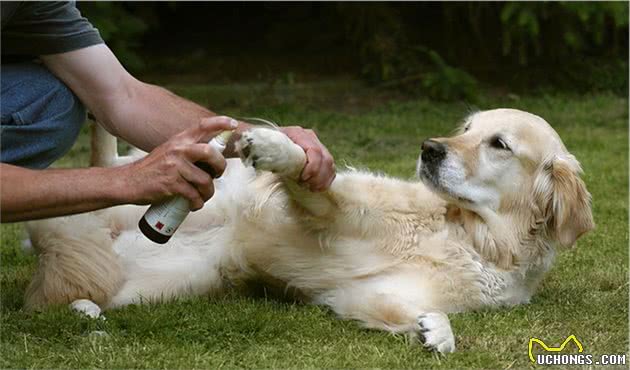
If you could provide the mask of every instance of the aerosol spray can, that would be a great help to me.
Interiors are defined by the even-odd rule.
[[[139,222],[139,228],[145,236],[156,243],[163,244],[169,240],[190,212],[189,200],[181,196],[175,196],[161,203],[151,205]],[[222,153],[233,131],[225,131],[212,139],[209,143],[213,148]],[[196,165],[210,174],[213,178],[216,177],[211,167],[206,162],[197,162]]]

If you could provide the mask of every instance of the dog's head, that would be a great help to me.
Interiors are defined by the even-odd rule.
[[[449,202],[464,210],[476,215],[489,225],[489,231],[499,235],[493,235],[504,242],[522,245],[524,239],[543,239],[551,244],[567,247],[571,247],[581,235],[593,228],[590,200],[590,195],[580,177],[581,169],[579,162],[567,150],[555,130],[543,119],[530,113],[512,109],[497,109],[471,114],[465,121],[455,136],[447,138],[435,138],[424,141],[417,169],[418,175],[424,183]]]

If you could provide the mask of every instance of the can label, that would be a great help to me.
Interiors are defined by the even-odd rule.
[[[173,235],[190,211],[189,203],[187,199],[179,196],[176,196],[165,202],[151,206],[144,216],[149,226],[159,233],[165,235],[169,236]]]

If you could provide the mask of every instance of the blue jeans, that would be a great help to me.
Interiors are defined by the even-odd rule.
[[[0,99],[1,120],[0,139],[0,161],[18,166],[39,169],[47,167],[70,149],[75,141],[86,118],[86,111],[83,105],[70,89],[43,66],[32,62],[12,64],[2,64],[0,71],[1,94]]]

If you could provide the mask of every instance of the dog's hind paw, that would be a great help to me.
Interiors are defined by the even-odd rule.
[[[254,128],[254,129],[244,132],[241,137],[236,143],[236,150],[246,166],[250,165],[259,170],[265,170],[273,172],[285,177],[293,178],[297,179],[306,163],[306,156],[303,149],[294,143],[283,133],[277,130],[268,128]]]
[[[445,353],[450,353],[455,351],[455,341],[448,317],[444,313],[438,312],[431,312],[420,315],[417,319],[419,339],[425,348],[444,354]]]
[[[101,316],[101,308],[96,304],[90,300],[86,299],[81,299],[73,301],[70,305],[70,308],[91,318],[99,318],[105,320],[105,316]]]

